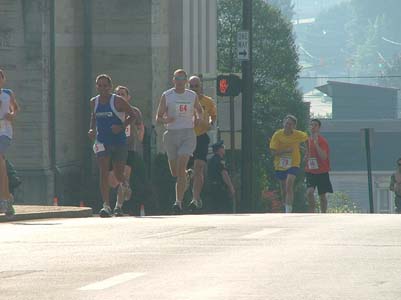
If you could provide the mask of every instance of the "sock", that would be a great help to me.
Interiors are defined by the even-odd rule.
[[[178,205],[182,210],[182,201],[180,201],[176,200],[174,204],[174,205]]]
[[[285,208],[285,212],[288,213],[292,213],[292,205],[287,205],[286,203]]]

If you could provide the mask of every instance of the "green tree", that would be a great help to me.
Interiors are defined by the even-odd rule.
[[[304,58],[308,65],[315,69],[328,73],[333,73],[337,74],[346,68],[347,61],[351,55],[348,45],[348,35],[345,26],[339,26],[339,24],[345,24],[351,19],[351,8],[349,2],[344,2],[333,6],[327,10],[320,13],[316,18],[315,22],[308,25],[301,25],[297,36],[298,42],[311,56],[305,55]]]
[[[299,128],[304,130],[307,118],[307,110],[302,100],[301,94],[297,88],[297,82],[299,71],[298,58],[290,21],[282,15],[278,9],[267,4],[262,0],[253,0],[253,50],[254,102],[253,112],[254,144],[250,146],[254,151],[254,165],[256,184],[256,194],[252,196],[259,199],[262,190],[267,185],[272,188],[278,188],[277,182],[273,178],[273,172],[272,158],[268,150],[268,140],[277,129],[282,127],[282,118],[289,113],[296,115],[299,120]],[[242,0],[219,0],[218,5],[219,26],[218,39],[218,68],[220,72],[240,72],[240,64],[234,56],[236,45],[236,33],[241,30],[242,18]]]
[[[294,14],[294,5],[292,2],[292,0],[267,0],[264,2],[266,2],[272,6],[278,8],[283,16],[284,16],[289,20],[291,20],[293,18]]]
[[[378,75],[383,73],[385,66],[394,54],[400,51],[399,46],[393,44],[391,41],[401,41],[401,32],[399,29],[399,21],[401,17],[401,2],[397,0],[388,0],[384,2],[373,0],[351,0],[350,3],[352,13],[352,17],[346,25],[349,37],[349,45],[353,52],[354,57],[356,62],[353,66],[353,73],[356,75]]]

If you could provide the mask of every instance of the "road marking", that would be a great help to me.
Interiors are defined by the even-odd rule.
[[[83,291],[94,290],[103,290],[114,286],[120,284],[127,282],[131,280],[145,275],[145,273],[136,273],[132,272],[130,273],[123,273],[119,275],[100,281],[87,285],[78,289],[79,290]]]
[[[278,232],[282,230],[282,228],[267,228],[253,233],[242,236],[242,238],[247,239],[257,239],[265,236],[268,235]]]

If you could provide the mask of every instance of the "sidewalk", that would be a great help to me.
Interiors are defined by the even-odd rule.
[[[77,218],[92,217],[92,208],[86,207],[62,206],[50,206],[28,205],[14,205],[15,212],[15,216],[11,218],[6,217],[4,214],[0,214],[0,222],[5,222],[36,219],[61,218]]]

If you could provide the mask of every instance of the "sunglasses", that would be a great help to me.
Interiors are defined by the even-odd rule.
[[[181,80],[185,80],[188,78],[185,76],[175,76],[174,79],[176,80],[183,81]]]

